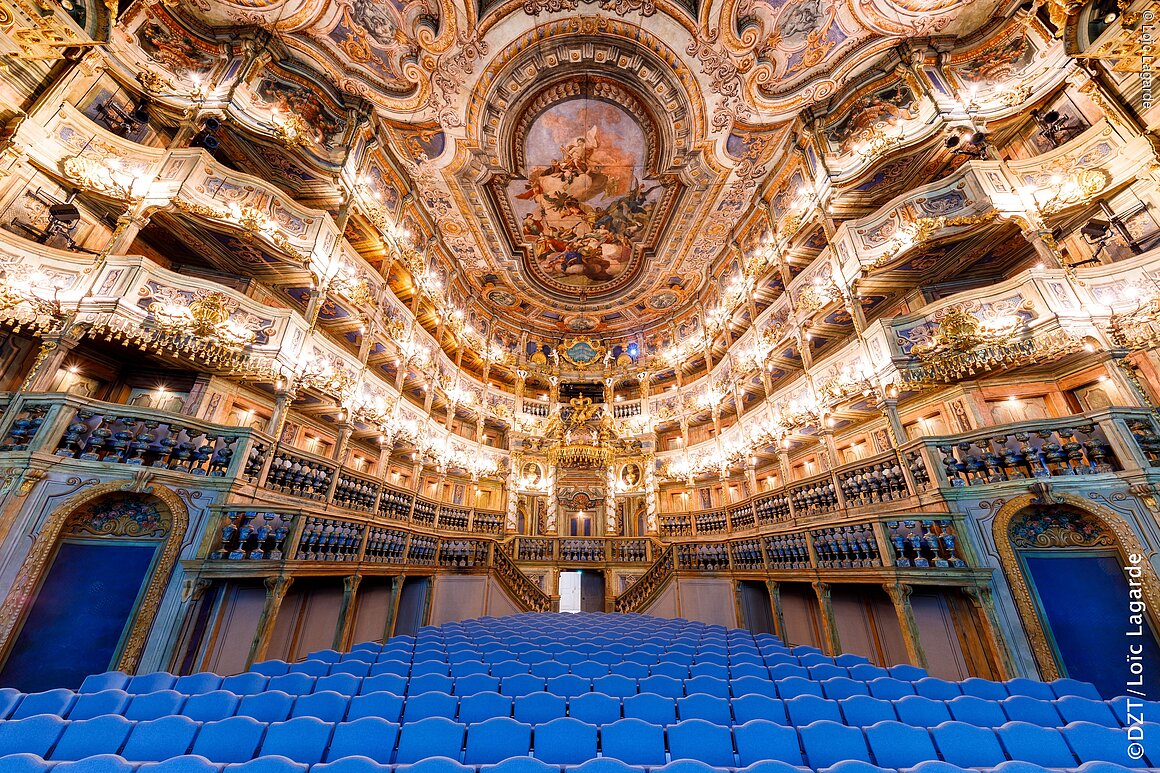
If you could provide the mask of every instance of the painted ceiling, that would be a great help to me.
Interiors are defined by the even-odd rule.
[[[997,0],[532,0],[197,0],[145,6],[113,43],[176,85],[231,80],[242,84],[230,98],[258,125],[292,114],[308,129],[308,141],[289,157],[271,152],[252,159],[288,188],[339,178],[357,156],[361,182],[388,215],[404,222],[407,205],[419,206],[424,216],[406,224],[448,261],[438,267],[485,316],[545,335],[584,333],[611,336],[648,329],[713,298],[713,272],[727,264],[738,224],[764,200],[791,197],[798,184],[784,174],[801,154],[799,117],[813,106],[845,100],[842,113],[822,118],[822,141],[834,154],[849,153],[884,114],[895,124],[920,123],[926,99],[912,76],[892,77],[882,63],[904,40],[966,36],[990,22]],[[239,75],[246,47],[265,50],[262,68]]]

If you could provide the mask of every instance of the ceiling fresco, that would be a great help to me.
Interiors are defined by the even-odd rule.
[[[799,192],[828,165],[838,179],[867,172],[866,149],[883,134],[933,133],[929,120],[936,98],[915,76],[921,61],[901,62],[898,44],[928,36],[963,37],[985,29],[998,2],[955,0],[714,0],[708,3],[638,0],[197,0],[189,3],[136,6],[115,46],[126,61],[145,61],[166,74],[161,90],[191,88],[203,103],[227,94],[223,109],[230,119],[284,137],[294,127],[294,164],[271,177],[321,190],[323,180],[345,178],[370,223],[410,229],[427,265],[468,298],[478,314],[545,337],[584,332],[610,337],[641,332],[707,307],[735,244],[752,239],[754,213],[765,206],[776,220],[803,203]],[[994,83],[1026,71],[1043,53],[1029,36],[1010,35],[981,50],[982,61],[970,65],[951,58],[957,83],[942,77],[950,94],[960,87],[988,94]],[[901,170],[883,166],[867,185],[893,181]],[[803,140],[803,115],[813,122],[814,145]]]

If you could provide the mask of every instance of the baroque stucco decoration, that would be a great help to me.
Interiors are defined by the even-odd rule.
[[[996,513],[991,527],[1001,567],[1008,581],[1016,607],[1025,630],[1042,679],[1046,681],[1061,678],[1061,673],[1027,579],[1017,555],[1012,533],[1012,522],[1035,505],[1061,505],[1073,508],[1090,527],[1081,531],[1052,529],[1060,534],[1044,536],[1039,545],[1103,546],[1115,549],[1124,560],[1128,554],[1142,555],[1142,582],[1144,598],[1150,610],[1160,609],[1160,580],[1138,538],[1123,518],[1106,507],[1072,494],[1050,491],[1045,494],[1026,494],[1006,501]],[[1021,534],[1014,537],[1029,546],[1037,546],[1036,540]]]
[[[126,536],[137,539],[144,537],[162,539],[161,550],[149,575],[148,585],[137,607],[132,614],[132,621],[114,669],[132,673],[139,663],[148,634],[179,555],[189,522],[188,510],[177,493],[157,483],[140,488],[134,482],[116,481],[95,486],[75,495],[50,514],[42,525],[17,573],[4,605],[0,609],[0,652],[7,652],[14,642],[32,601],[51,566],[51,561],[60,538],[70,530],[86,536],[99,536],[108,522],[87,518],[91,506],[109,497],[120,495],[152,502],[156,507],[156,518],[126,525]]]

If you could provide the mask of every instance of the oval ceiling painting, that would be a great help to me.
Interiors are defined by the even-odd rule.
[[[508,192],[524,249],[524,263],[527,273],[548,289],[582,299],[609,293],[621,288],[638,273],[643,244],[662,193],[662,183],[647,177],[645,132],[631,115],[613,104],[589,98],[576,98],[557,103],[540,114],[529,127],[524,144],[526,178],[510,182]]]

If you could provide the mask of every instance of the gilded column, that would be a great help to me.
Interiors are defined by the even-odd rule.
[[[517,488],[520,460],[516,454],[510,454],[509,459],[509,468],[506,475],[505,488],[506,501],[505,530],[510,533],[516,533],[518,526],[518,495]]]
[[[617,536],[616,485],[615,464],[609,463],[606,468],[605,485],[605,536]]]
[[[893,603],[902,634],[908,657],[911,664],[926,669],[928,665],[927,657],[921,643],[920,633],[914,616],[910,598],[913,588],[906,584],[893,584],[887,583],[882,586]]]
[[[277,576],[264,578],[266,593],[264,605],[259,620],[247,661],[247,668],[265,659],[267,654],[282,602],[293,581],[293,577]]]
[[[829,583],[816,581],[811,584],[818,598],[822,626],[823,648],[826,654],[833,656],[842,653],[831,600],[831,587]]]
[[[650,535],[656,535],[659,531],[658,514],[657,487],[654,458],[650,456],[644,462],[643,482],[645,490],[646,516],[646,532]]]
[[[776,636],[784,643],[788,643],[788,640],[780,594],[780,582],[773,580],[766,580],[766,585],[770,598],[771,604],[771,608]]]
[[[558,509],[557,486],[557,469],[555,465],[549,465],[547,472],[548,496],[547,514],[545,528],[547,535],[552,536],[558,534],[557,525]]]
[[[388,639],[394,635],[397,619],[401,596],[401,591],[405,576],[399,575],[391,577],[391,594],[388,606],[387,616],[384,622],[383,635],[383,639]]]
[[[340,608],[333,645],[333,649],[343,651],[349,645],[352,634],[356,608],[357,591],[362,579],[360,575],[351,575],[343,578],[343,597]]]

